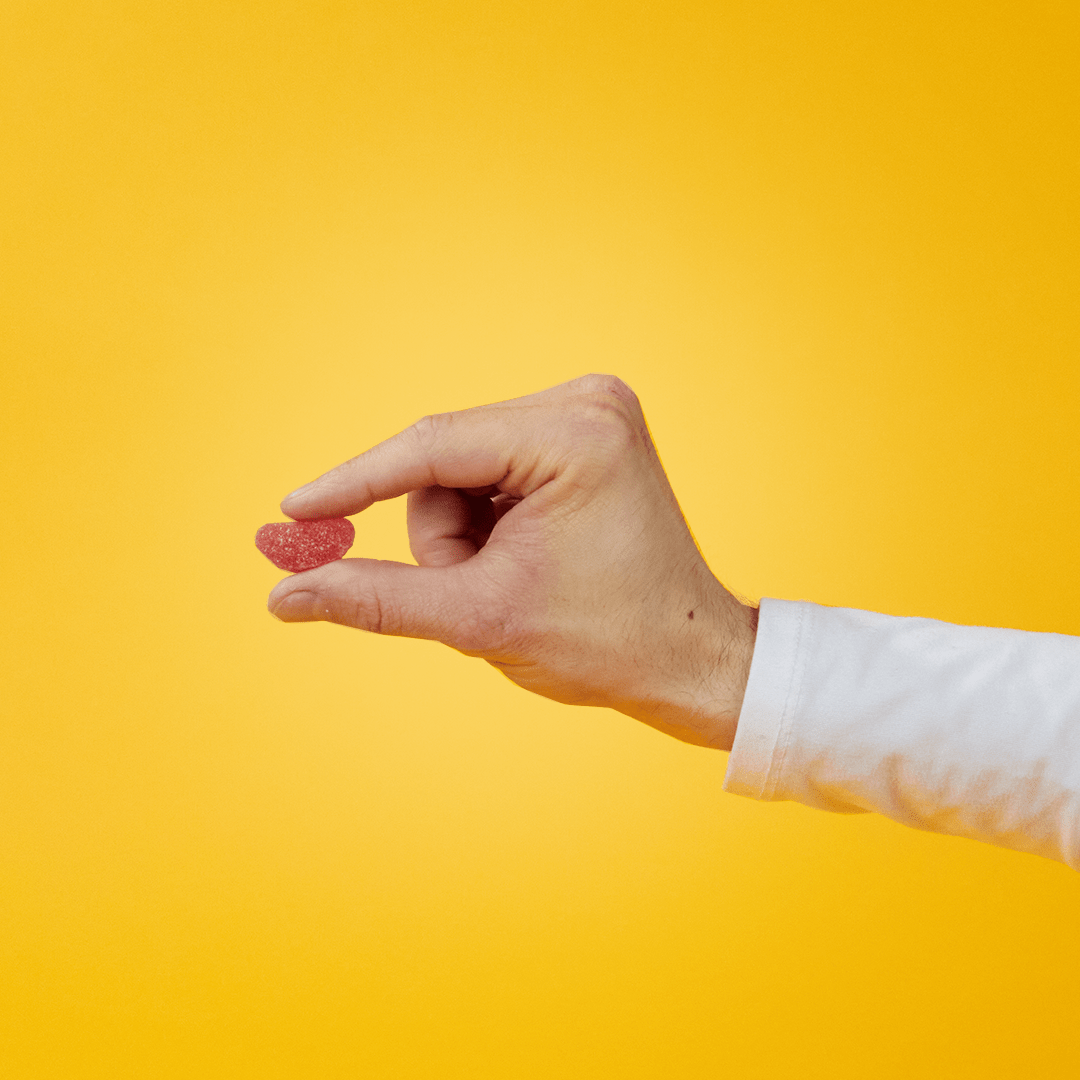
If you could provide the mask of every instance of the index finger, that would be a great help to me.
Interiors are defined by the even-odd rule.
[[[535,412],[527,406],[484,407],[429,416],[288,495],[281,503],[282,512],[298,520],[352,515],[369,507],[374,502],[394,498],[425,487],[474,488],[493,487],[522,498],[555,476],[557,456],[548,452],[552,441],[537,437]]]

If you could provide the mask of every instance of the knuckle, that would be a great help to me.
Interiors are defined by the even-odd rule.
[[[389,607],[383,603],[377,591],[373,588],[358,585],[354,589],[349,601],[346,622],[355,627],[377,634],[394,634],[394,628]]]
[[[479,609],[460,614],[454,629],[454,645],[459,651],[469,654],[485,654],[499,651],[500,627]]]
[[[468,609],[458,613],[455,623],[453,645],[458,651],[472,655],[499,655],[504,653],[514,638],[514,619],[510,606],[496,602],[478,603],[471,604]]]
[[[639,404],[637,396],[631,388],[621,379],[614,375],[601,373],[591,373],[574,380],[573,386],[585,394],[595,395],[601,399],[614,399],[632,408],[637,408]]]
[[[447,430],[453,421],[453,413],[441,413],[423,416],[413,424],[410,430],[425,454],[434,454],[445,439]]]
[[[636,405],[606,391],[588,391],[581,396],[575,409],[573,435],[575,443],[588,445],[599,451],[606,450],[620,454],[642,444],[646,438],[644,419]]]

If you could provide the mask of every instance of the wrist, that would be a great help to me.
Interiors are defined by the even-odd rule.
[[[760,607],[752,604],[737,602],[737,608],[732,613],[733,632],[722,665],[724,671],[722,677],[727,696],[723,720],[723,738],[715,744],[718,749],[731,751],[748,683],[757,634]]]
[[[667,642],[669,659],[646,694],[617,708],[673,737],[692,744],[731,751],[748,680],[756,638],[759,612],[756,605],[741,603],[717,581],[707,600],[680,612],[680,620]]]

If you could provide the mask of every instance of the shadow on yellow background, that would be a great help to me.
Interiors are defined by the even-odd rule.
[[[616,372],[638,391],[678,497],[714,571],[736,591],[968,622],[1080,634],[1080,449],[1077,7],[1073,3],[481,2],[72,3],[8,1],[0,18],[0,274],[5,600],[0,777],[0,1073],[10,1078],[346,1078],[1065,1077],[1075,1069],[1080,896],[1076,874],[1047,861],[865,819],[753,803],[720,793],[726,756],[671,741],[621,716],[530,699],[483,665],[426,642],[384,640],[332,625],[282,626],[264,611],[276,574],[251,541],[287,491],[425,414],[530,392],[591,370]],[[359,516],[354,554],[408,559],[400,503]]]

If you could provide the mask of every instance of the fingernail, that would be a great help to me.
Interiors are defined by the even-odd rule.
[[[288,594],[283,598],[275,603],[270,609],[272,615],[281,621],[288,622],[312,619],[316,597],[314,592],[303,590],[298,590]]]
[[[302,495],[306,493],[314,487],[315,481],[306,484],[298,488],[286,495],[283,501],[286,501]]]

